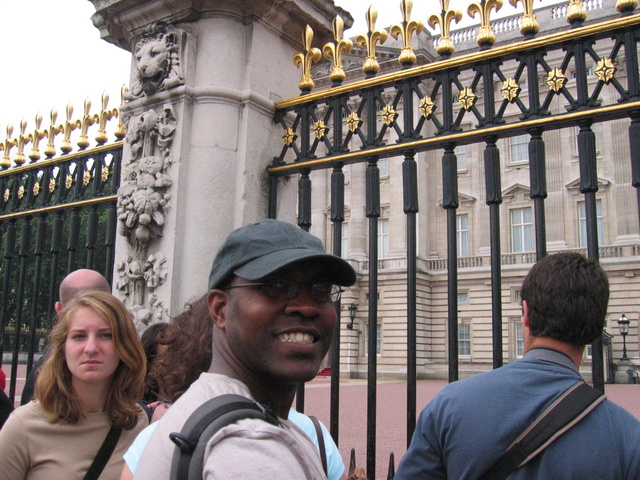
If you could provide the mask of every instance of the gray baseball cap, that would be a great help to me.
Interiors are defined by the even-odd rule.
[[[304,230],[289,223],[267,218],[259,222],[243,226],[230,234],[218,251],[213,262],[208,284],[209,290],[221,287],[231,274],[253,281],[264,278],[274,272],[293,263],[303,260],[317,259],[322,261],[322,265],[326,267],[326,281],[342,286],[352,286],[356,281],[356,274],[352,266],[342,258],[325,252],[321,240]]]

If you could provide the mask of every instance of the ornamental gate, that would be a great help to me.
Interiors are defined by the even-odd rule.
[[[377,29],[375,9],[367,12],[368,33],[355,37],[356,46],[343,36],[343,22],[338,16],[333,23],[334,40],[317,49],[313,44],[313,31],[308,27],[303,38],[303,50],[293,60],[301,69],[300,96],[277,102],[275,120],[282,128],[284,146],[268,169],[270,182],[269,217],[277,218],[280,206],[279,187],[293,176],[298,178],[298,225],[320,235],[335,254],[345,256],[359,272],[358,284],[342,296],[343,318],[353,312],[349,323],[335,334],[331,362],[331,434],[339,440],[339,380],[341,375],[358,376],[361,372],[351,347],[363,353],[368,383],[366,471],[371,479],[376,471],[376,379],[380,377],[380,362],[384,360],[387,373],[404,361],[393,353],[399,348],[405,353],[407,388],[407,444],[416,421],[416,379],[430,373],[439,359],[447,363],[449,382],[459,379],[460,358],[490,356],[491,369],[517,357],[520,340],[510,318],[519,316],[518,287],[532,263],[554,250],[576,249],[600,260],[612,279],[611,315],[616,315],[636,302],[625,303],[617,277],[638,268],[638,209],[640,177],[640,82],[638,60],[640,15],[635,13],[637,1],[579,1],[533,10],[534,0],[521,0],[524,13],[492,21],[500,0],[470,2],[468,14],[480,18],[480,27],[450,32],[462,13],[449,8],[449,0],[440,0],[441,10],[428,17],[428,25],[442,34],[432,37],[421,23],[411,18],[411,0],[401,3],[402,21],[388,30]],[[604,391],[605,370],[612,366],[603,362],[603,346],[601,340],[593,345],[587,359],[595,386]],[[304,407],[304,394],[299,391],[297,408]],[[609,215],[625,216],[623,227],[618,219],[602,218]],[[467,308],[473,297],[479,306]],[[388,478],[394,476],[392,458]],[[477,284],[487,285],[482,294]]]
[[[73,107],[68,105],[66,122],[57,124],[57,110],[51,111],[49,127],[43,129],[41,115],[36,118],[35,129],[29,133],[27,122],[22,120],[19,135],[14,138],[12,126],[7,127],[7,138],[0,147],[3,152],[0,175],[0,240],[2,247],[2,258],[0,262],[0,356],[4,365],[10,364],[8,397],[14,402],[18,377],[24,377],[32,367],[35,356],[43,353],[47,334],[51,326],[60,282],[68,272],[81,268],[89,268],[102,272],[111,283],[114,261],[117,192],[119,187],[124,129],[117,119],[120,110],[107,108],[108,97],[104,94],[99,114],[90,114],[90,100],[85,101],[84,114],[80,119],[73,118]],[[118,123],[113,133],[116,141],[108,144],[107,125],[111,119]],[[42,141],[47,142],[42,157],[40,150]],[[17,371],[26,364],[26,371]],[[95,134],[95,142],[88,136]]]
[[[615,367],[633,368],[638,361],[638,298],[640,294],[640,193],[640,79],[638,57],[640,22],[636,0],[572,0],[534,10],[534,0],[511,0],[501,12],[519,4],[525,12],[492,19],[502,0],[470,1],[467,11],[481,26],[452,30],[463,15],[443,0],[424,25],[411,17],[412,1],[400,1],[402,20],[388,30],[376,27],[377,14],[372,8],[367,12],[368,32],[348,41],[340,17],[333,22],[333,40],[317,49],[311,28],[304,31],[303,50],[293,58],[301,68],[300,96],[276,102],[275,129],[281,132],[284,144],[268,169],[268,217],[286,218],[292,177],[298,179],[297,224],[321,237],[329,249],[353,263],[359,282],[344,293],[340,311],[343,325],[336,331],[331,352],[331,435],[339,442],[340,377],[367,378],[366,470],[368,478],[382,478],[376,464],[377,424],[377,380],[383,377],[407,378],[406,444],[410,440],[416,420],[416,383],[420,378],[446,378],[451,381],[516,360],[522,349],[518,288],[532,264],[552,251],[574,249],[600,260],[612,283],[606,338],[609,356],[626,350],[626,344],[611,330],[621,312],[631,318],[628,364],[603,358],[602,342],[595,343],[583,360],[596,387],[603,390]],[[117,221],[134,229],[117,211],[124,133],[121,123],[115,129],[116,142],[106,146],[106,121],[120,117],[118,109],[108,110],[105,97],[100,114],[92,115],[88,103],[81,118],[73,121],[72,108],[61,125],[52,111],[50,127],[42,130],[39,117],[31,134],[24,122],[17,137],[8,129],[0,165],[0,352],[11,366],[10,398],[15,397],[18,366],[25,363],[28,371],[50,325],[59,282],[69,270],[85,267],[98,270],[113,280]],[[186,88],[180,75],[127,104],[135,117],[161,107],[194,136],[210,137],[200,121],[186,127],[196,111],[202,121],[209,97],[254,113],[251,133],[268,138],[255,124],[271,105],[259,95],[236,95],[234,88]],[[201,165],[241,169],[248,179],[254,174],[231,133],[229,116],[215,126],[225,133],[221,147],[232,161]],[[259,187],[246,181],[245,190],[225,197],[244,200],[242,220],[262,210]],[[216,155],[191,149],[160,139],[182,165]],[[285,2],[264,17],[279,25],[281,10],[292,11],[295,2]],[[128,265],[131,281],[144,284],[135,258]],[[120,2],[102,16],[107,23],[120,14]],[[213,186],[233,183],[217,171]],[[194,271],[187,261],[170,275]],[[304,411],[304,389],[298,389],[297,408]],[[99,128],[92,148],[88,139],[91,126]],[[261,146],[244,142],[250,158]],[[120,22],[112,39],[124,42]],[[395,467],[391,456],[387,478],[393,478]],[[162,184],[163,195],[178,182]],[[42,161],[39,150],[42,140],[47,142]],[[153,148],[157,139],[149,137],[145,146]],[[179,158],[182,151],[192,152],[191,158]],[[186,212],[201,207],[193,200]]]

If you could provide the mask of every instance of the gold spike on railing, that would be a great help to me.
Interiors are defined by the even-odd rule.
[[[398,60],[401,65],[406,66],[415,64],[417,59],[412,46],[412,37],[414,32],[417,34],[421,33],[424,27],[421,21],[415,21],[411,20],[411,12],[413,5],[412,0],[401,0],[400,5],[403,21],[401,25],[397,24],[390,27],[390,32],[394,39],[398,39],[398,36],[402,35],[403,39],[403,46]]]
[[[566,19],[568,23],[572,24],[575,22],[583,23],[587,18],[587,12],[582,1],[583,0],[571,0],[568,6]]]
[[[50,127],[47,129],[45,131],[48,141],[44,151],[45,156],[49,158],[53,157],[56,153],[55,145],[54,143],[55,137],[58,133],[62,132],[63,128],[61,125],[54,125],[56,124],[58,112],[57,109],[53,108],[50,113]]]
[[[479,2],[472,2],[468,7],[467,13],[471,18],[475,18],[475,13],[479,14],[481,24],[478,31],[477,40],[477,44],[481,47],[486,47],[494,45],[496,40],[496,37],[491,26],[490,17],[491,10],[494,9],[497,13],[502,7],[502,0],[482,0]]]
[[[118,124],[116,129],[114,133],[115,137],[119,140],[121,140],[125,137],[126,133],[123,119],[121,114],[120,107],[117,107],[113,110],[115,111],[114,115],[118,118]],[[124,104],[125,100],[125,96],[128,91],[127,85],[123,85],[121,89],[120,101],[120,105]]]
[[[440,0],[441,8],[441,12],[437,14],[433,14],[429,17],[428,24],[433,30],[438,23],[441,29],[441,36],[436,49],[437,53],[443,56],[448,56],[454,53],[455,49],[450,37],[450,32],[451,24],[454,20],[457,24],[462,18],[462,13],[458,10],[449,9],[449,0]]]
[[[29,159],[33,162],[39,160],[41,156],[39,150],[39,144],[42,139],[46,136],[46,131],[41,130],[43,116],[39,111],[35,118],[35,122],[36,124],[35,129],[32,134],[29,135],[32,147],[29,155]]]
[[[341,16],[338,15],[332,22],[332,27],[334,38],[334,40],[325,44],[323,48],[323,53],[327,59],[333,59],[333,66],[330,75],[330,79],[336,83],[344,81],[346,77],[342,63],[342,54],[350,52],[353,46],[353,42],[349,39],[343,39],[344,26],[344,22]]]
[[[303,92],[309,92],[315,87],[311,73],[311,68],[312,64],[319,61],[322,57],[321,51],[317,48],[311,46],[312,44],[314,34],[312,28],[308,25],[306,25],[302,38],[303,44],[303,51],[295,54],[293,58],[293,61],[295,65],[302,68],[301,80],[298,86]]]
[[[365,15],[368,28],[368,32],[365,36],[361,34],[356,37],[356,43],[362,48],[367,50],[367,56],[362,70],[368,75],[374,75],[379,72],[380,68],[376,56],[376,44],[379,43],[381,44],[385,42],[388,36],[387,32],[384,30],[375,30],[375,26],[377,19],[378,11],[372,6],[370,6]]]
[[[42,129],[42,114],[38,112],[35,129],[30,133],[26,133],[27,125],[26,120],[22,121],[19,135],[13,139],[9,133],[7,138],[0,146],[0,151],[4,152],[1,159],[0,168],[7,168],[24,164],[26,160],[27,144],[32,144],[27,157],[34,163],[41,158],[40,143],[46,137],[47,143],[44,149],[45,158],[52,158],[59,152],[66,154],[72,151],[71,137],[73,130],[80,129],[77,145],[80,150],[84,150],[90,146],[89,137],[89,129],[94,125],[99,125],[95,140],[98,146],[105,144],[108,140],[106,131],[107,127],[107,122],[113,118],[119,118],[114,134],[117,140],[122,140],[125,136],[125,128],[119,113],[119,108],[107,109],[109,98],[106,92],[102,95],[101,104],[101,112],[94,114],[90,113],[91,103],[89,98],[85,99],[83,115],[80,119],[73,119],[73,106],[69,103],[66,109],[67,119],[63,124],[57,124],[58,111],[54,107],[50,114],[50,124],[48,128]],[[55,144],[58,134],[62,134],[62,145],[57,149]],[[124,103],[125,85],[121,92],[121,102]],[[17,147],[14,157],[10,154],[13,147]]]
[[[90,115],[91,101],[87,96],[84,103],[84,113],[82,119],[77,122],[78,125],[81,129],[80,137],[77,143],[78,147],[82,150],[86,149],[90,144],[88,136],[88,129],[99,120],[99,115]]]
[[[14,159],[14,163],[18,166],[23,165],[26,160],[24,153],[25,146],[30,140],[26,134],[27,122],[26,118],[23,118],[20,123],[20,133],[17,139],[17,151],[16,155]]]
[[[616,6],[616,10],[621,13],[628,12],[632,12],[638,5],[638,0],[617,0]]]
[[[518,2],[522,3],[524,11],[520,31],[522,35],[527,36],[532,36],[539,32],[540,28],[535,15],[533,12],[533,4],[534,0],[510,0],[510,4],[515,7],[517,7]]]
[[[118,109],[116,108],[109,110],[108,107],[109,96],[107,92],[103,92],[101,103],[101,111],[99,115],[95,115],[99,118],[98,119],[99,128],[95,139],[98,145],[102,145],[106,143],[108,139],[106,131],[106,125],[109,120],[118,114]]]
[[[65,155],[73,150],[70,140],[71,134],[76,128],[80,127],[81,123],[79,120],[72,120],[73,114],[73,105],[69,103],[66,109],[67,118],[66,122],[62,126],[62,131],[64,135],[62,144],[60,149]]]
[[[6,128],[6,138],[4,142],[0,146],[0,150],[4,150],[4,154],[0,163],[0,167],[5,169],[10,167],[11,163],[9,155],[11,150],[17,143],[16,139],[11,138],[13,134],[13,124],[9,123]]]

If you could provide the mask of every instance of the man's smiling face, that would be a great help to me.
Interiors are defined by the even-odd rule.
[[[225,317],[224,330],[228,351],[237,367],[248,371],[259,378],[282,385],[291,385],[311,380],[317,374],[321,362],[329,348],[337,321],[336,303],[319,302],[314,299],[308,285],[326,282],[322,266],[312,261],[302,261],[284,268],[264,279],[254,282],[236,276],[228,286],[284,280],[302,286],[298,295],[291,299],[271,298],[260,286],[250,286],[226,289],[227,303],[224,312]]]

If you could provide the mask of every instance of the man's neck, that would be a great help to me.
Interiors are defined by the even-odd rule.
[[[547,337],[536,337],[530,336],[525,349],[525,353],[534,348],[547,348],[558,351],[568,356],[579,368],[580,366],[584,351],[584,346],[578,347],[568,344],[564,342]]]
[[[296,390],[296,385],[282,385],[259,378],[240,366],[233,367],[219,354],[214,353],[209,372],[225,375],[229,377],[244,383],[249,390],[253,399],[261,403],[268,404],[278,417],[288,419],[288,413],[293,403]]]

